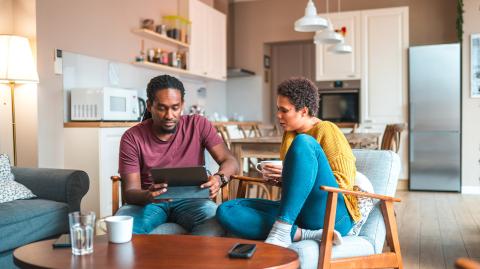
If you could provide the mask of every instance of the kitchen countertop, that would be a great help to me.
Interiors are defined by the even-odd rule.
[[[131,127],[136,125],[140,122],[113,122],[97,121],[91,122],[87,121],[83,121],[81,122],[65,122],[64,124],[64,128],[112,128],[127,127]]]

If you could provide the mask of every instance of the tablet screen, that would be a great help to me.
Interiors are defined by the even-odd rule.
[[[167,183],[169,187],[174,186],[199,186],[204,183],[208,181],[207,169],[203,166],[197,166],[195,167],[186,167],[164,168],[152,168],[151,172],[153,180],[156,184],[163,183]]]

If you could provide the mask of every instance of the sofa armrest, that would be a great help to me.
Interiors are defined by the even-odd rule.
[[[78,170],[57,169],[49,168],[30,168],[12,167],[12,172],[15,176],[16,181],[24,185],[40,198],[54,201],[67,203],[69,207],[69,212],[80,210],[80,201],[87,192],[89,188],[89,179],[86,172]]]

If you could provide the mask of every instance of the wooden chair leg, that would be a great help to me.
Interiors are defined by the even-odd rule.
[[[319,269],[329,269],[331,264],[333,238],[336,210],[337,205],[338,193],[333,192],[329,192],[327,200],[326,211],[324,222],[322,240],[320,247],[319,259],[318,266]]]
[[[112,183],[112,215],[115,215],[119,208],[119,203],[120,203],[119,199],[120,181],[118,180],[113,180]]]
[[[386,239],[391,251],[395,253],[397,259],[398,267],[394,268],[402,269],[403,265],[399,241],[398,236],[397,224],[396,223],[393,202],[389,201],[381,201],[381,208],[384,220],[386,227]]]

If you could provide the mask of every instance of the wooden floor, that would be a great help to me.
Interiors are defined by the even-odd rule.
[[[459,257],[469,257],[480,262],[480,195],[463,195],[455,193],[415,192],[400,191],[396,194],[403,201],[396,205],[397,220],[402,254],[405,269],[426,268],[438,269],[443,268],[454,268],[454,261]]]

